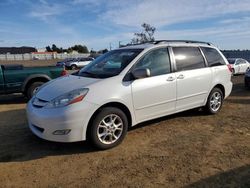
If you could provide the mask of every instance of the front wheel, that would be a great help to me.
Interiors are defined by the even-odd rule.
[[[210,114],[216,114],[221,109],[223,101],[223,94],[221,90],[222,89],[217,88],[213,88],[208,97],[207,102],[205,107],[206,111]]]
[[[89,135],[89,138],[93,145],[99,149],[109,149],[118,145],[121,143],[126,135],[128,127],[128,121],[126,116],[123,111],[117,108],[111,107],[106,107],[102,109],[101,109],[90,125]]]
[[[71,65],[71,70],[76,70],[78,67],[75,65]]]
[[[40,86],[44,84],[44,82],[35,82],[31,84],[27,89],[26,94],[28,99],[31,99],[35,93],[36,93]]]

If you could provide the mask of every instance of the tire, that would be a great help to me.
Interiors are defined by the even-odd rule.
[[[224,97],[222,92],[221,89],[217,88],[213,88],[208,97],[207,102],[205,107],[205,111],[206,110],[208,114],[215,114],[219,112],[222,106]],[[215,102],[212,102],[213,101]]]
[[[26,91],[26,95],[28,99],[31,99],[33,97],[34,93],[40,86],[44,84],[44,82],[35,82],[31,84],[30,84]]]
[[[232,74],[235,75],[235,69],[232,69]]]
[[[118,145],[122,142],[126,135],[128,127],[128,121],[127,117],[123,111],[117,108],[113,107],[104,107],[106,108],[102,108],[90,124],[88,138],[94,147],[103,150],[112,148]],[[114,124],[109,125],[110,122],[111,124],[111,119],[113,119],[114,123]],[[119,126],[117,125],[122,124]],[[117,138],[113,137],[116,136]]]
[[[78,67],[75,65],[71,65],[71,70],[76,70]]]

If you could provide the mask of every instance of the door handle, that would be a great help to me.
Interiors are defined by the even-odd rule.
[[[184,75],[182,74],[181,74],[176,78],[179,79],[184,79]]]
[[[167,81],[174,81],[175,79],[175,78],[171,76],[167,78]]]

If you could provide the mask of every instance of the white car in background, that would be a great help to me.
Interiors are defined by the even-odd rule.
[[[81,68],[87,65],[95,59],[91,57],[86,57],[84,58],[75,58],[69,61],[65,62],[65,66],[68,70],[69,69],[73,70]]]
[[[240,58],[228,58],[228,61],[231,65],[233,70],[233,74],[245,74],[247,70],[250,66],[250,64],[247,60]]]
[[[215,114],[220,111],[224,99],[230,95],[232,89],[231,74],[231,67],[226,59],[223,55],[216,47],[209,43],[192,41],[157,41],[145,44],[129,46],[114,50],[104,54],[79,71],[79,73],[74,75],[69,75],[53,80],[40,87],[36,94],[27,104],[27,113],[29,125],[32,132],[39,137],[47,140],[61,142],[73,142],[89,139],[93,145],[100,149],[106,149],[111,148],[121,143],[125,136],[129,127],[135,126],[139,123],[156,118],[199,107],[203,107],[209,114]]]

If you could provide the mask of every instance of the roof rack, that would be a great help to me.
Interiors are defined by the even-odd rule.
[[[175,42],[190,43],[198,43],[210,45],[212,44],[208,42],[199,41],[187,40],[157,40],[152,42],[153,44],[157,44],[165,42]]]

